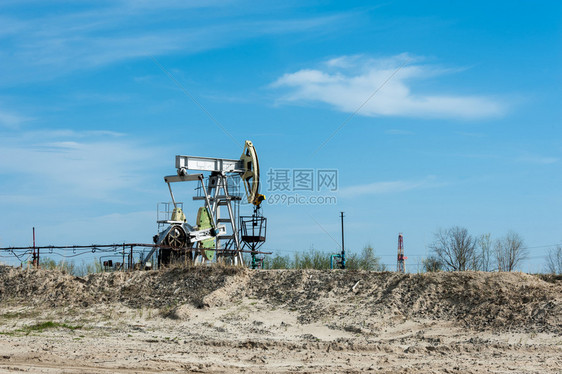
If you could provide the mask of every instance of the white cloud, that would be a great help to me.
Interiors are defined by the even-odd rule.
[[[366,195],[375,195],[393,193],[403,192],[421,188],[425,188],[441,186],[445,184],[435,182],[435,177],[431,176],[424,179],[415,181],[388,181],[344,187],[339,189],[339,196],[343,198],[354,198]]]
[[[15,129],[19,127],[23,123],[32,120],[32,118],[22,116],[18,114],[11,112],[0,110],[0,127]]]
[[[41,199],[83,199],[103,201],[118,201],[129,192],[138,191],[142,186],[156,181],[151,181],[149,173],[157,164],[165,164],[156,148],[146,146],[122,137],[118,133],[98,131],[87,131],[83,133],[73,130],[56,130],[51,132],[47,131],[29,132],[0,138],[0,173],[5,184],[0,191],[0,202],[5,203],[13,202],[20,196],[27,195],[30,201],[36,202]]]
[[[252,6],[248,10],[228,1],[188,3],[177,1],[158,2],[158,7],[150,2],[127,2],[92,3],[85,6],[80,10],[70,7],[66,11],[48,12],[48,4],[32,17],[25,18],[20,15],[0,17],[0,21],[10,25],[17,25],[18,33],[13,33],[0,25],[0,45],[10,46],[0,50],[0,68],[9,74],[3,74],[2,80],[18,82],[22,80],[47,79],[78,70],[94,68],[126,60],[177,53],[190,54],[223,47],[265,35],[275,35],[314,30],[334,30],[326,26],[341,21],[346,15],[333,15],[302,18],[276,18],[266,6]]]
[[[344,56],[328,60],[315,69],[303,69],[296,72],[283,75],[271,85],[276,88],[288,88],[289,92],[280,101],[293,103],[304,102],[323,102],[342,112],[353,113],[361,108],[357,114],[367,116],[391,116],[433,118],[476,119],[503,116],[507,110],[506,104],[491,96],[479,95],[462,95],[415,92],[412,81],[434,78],[444,74],[452,74],[460,69],[445,69],[423,64],[422,59],[402,54],[384,59],[372,59],[361,56]],[[361,106],[379,87],[383,87],[365,105]]]

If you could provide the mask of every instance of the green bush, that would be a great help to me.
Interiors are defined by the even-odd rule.
[[[435,256],[431,256],[422,261],[423,268],[425,272],[435,272],[443,270],[444,267],[442,262],[436,257]]]
[[[57,269],[62,271],[62,272],[76,276],[84,276],[88,274],[101,272],[103,270],[101,265],[97,259],[93,259],[92,261],[87,263],[83,260],[79,266],[73,261],[60,260],[59,262],[47,257],[42,257],[39,262],[40,268],[51,270]]]
[[[373,248],[369,244],[362,249],[360,254],[353,253],[347,256],[346,257],[346,268],[352,270],[359,270],[382,271],[387,271],[386,266],[380,262],[380,258],[376,256]]]
[[[295,252],[293,256],[293,260],[288,256],[282,256],[278,254],[272,257],[265,257],[263,269],[315,269],[319,270],[330,269],[330,258],[332,253],[320,251],[313,248],[305,252]],[[363,248],[360,254],[354,253],[349,253],[346,257],[346,268],[354,270],[386,271],[385,265],[381,263],[380,258],[376,256],[373,247],[369,245]]]

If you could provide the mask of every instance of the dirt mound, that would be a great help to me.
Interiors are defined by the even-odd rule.
[[[298,270],[253,271],[235,267],[198,267],[176,268],[160,271],[92,274],[86,277],[74,277],[57,271],[37,270],[24,270],[4,266],[0,268],[0,303],[32,304],[53,307],[71,305],[84,307],[101,303],[121,303],[131,307],[175,308],[187,304],[197,308],[222,306],[240,302],[244,299],[262,299],[272,308],[284,308],[297,313],[299,324],[323,322],[332,328],[375,332],[383,327],[408,320],[428,320],[451,321],[472,329],[523,331],[562,333],[562,283],[560,279],[539,277],[520,273],[487,273],[479,272],[404,274],[371,272]]]
[[[388,321],[400,322],[406,319],[427,319],[456,321],[469,328],[484,329],[517,330],[541,332],[562,332],[562,282],[554,280],[548,283],[535,276],[521,273],[496,273],[474,272],[407,274],[367,272],[335,271],[330,272],[322,271],[283,270],[255,273],[252,278],[253,293],[279,305],[291,306],[300,311],[299,321],[305,324],[331,314],[352,326],[362,326],[376,330],[376,326],[369,326],[369,321],[386,316]]]
[[[203,307],[206,303],[205,298],[225,287],[225,283],[233,276],[243,279],[247,269],[232,267],[196,267],[174,268],[163,271],[154,271],[125,273],[121,272],[91,274],[85,277],[75,277],[56,270],[45,270],[37,269],[23,270],[0,265],[0,301],[36,304],[52,307],[74,305],[86,307],[93,304],[119,302],[131,307],[151,307],[160,308],[189,303],[197,307]]]

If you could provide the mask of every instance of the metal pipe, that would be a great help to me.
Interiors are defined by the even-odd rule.
[[[121,243],[119,244],[112,244],[104,245],[100,244],[88,245],[57,246],[36,246],[35,249],[50,249],[48,250],[57,249],[84,249],[95,248],[99,250],[101,248],[112,248],[127,247],[131,246],[136,247],[146,247],[150,248],[154,247],[159,248],[174,248],[166,245],[151,244],[139,243]],[[1,247],[0,251],[8,251],[13,253],[14,250],[30,250],[34,247]],[[247,250],[241,250],[240,252],[246,253],[250,253],[254,252],[258,254],[272,254],[272,252],[267,252]],[[223,252],[223,250],[219,249],[214,250],[218,252]]]
[[[171,197],[174,207],[175,208],[177,207],[176,204],[173,193],[173,191],[172,191],[170,183],[167,183]]]

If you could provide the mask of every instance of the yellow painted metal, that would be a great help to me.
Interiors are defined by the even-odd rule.
[[[175,207],[172,213],[171,220],[174,221],[183,222],[187,222],[186,217],[181,208]]]
[[[199,242],[199,247],[202,253],[206,260],[212,261],[215,255],[216,243],[215,238],[210,238]],[[200,207],[198,211],[197,218],[197,225],[199,230],[211,228],[212,226],[211,215],[206,207]]]
[[[261,202],[266,199],[264,195],[259,194],[259,163],[256,151],[252,141],[246,140],[243,152],[240,159],[243,163],[244,172],[241,177],[245,187],[248,202],[260,207]]]

